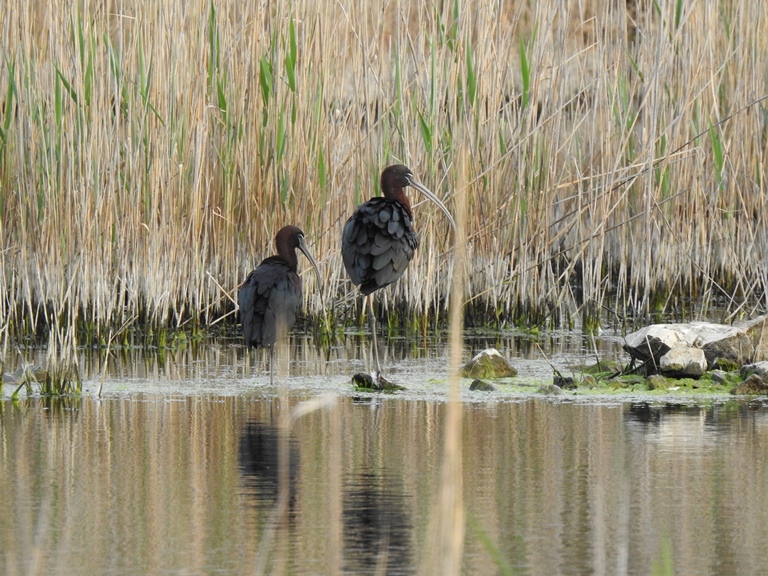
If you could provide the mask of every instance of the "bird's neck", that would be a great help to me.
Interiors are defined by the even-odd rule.
[[[279,257],[287,263],[292,272],[297,272],[298,268],[298,258],[295,249],[289,249],[287,250],[283,250],[279,252]]]
[[[386,191],[384,195],[387,199],[397,202],[403,206],[410,217],[412,217],[412,213],[410,201],[405,193],[404,188],[393,188]]]

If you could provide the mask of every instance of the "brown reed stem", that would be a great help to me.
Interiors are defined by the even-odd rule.
[[[462,420],[461,382],[458,374],[462,362],[463,342],[463,309],[464,301],[463,290],[466,262],[466,224],[467,168],[465,156],[461,155],[457,163],[457,174],[454,217],[456,224],[454,239],[454,262],[449,317],[449,397],[447,402],[442,467],[436,501],[431,520],[429,546],[425,552],[420,573],[425,574],[437,573],[449,576],[461,574],[465,528],[464,523],[463,489]]]

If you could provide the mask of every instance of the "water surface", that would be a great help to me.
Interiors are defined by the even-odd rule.
[[[282,379],[290,393],[283,400],[269,383],[262,360],[226,343],[200,353],[134,354],[110,360],[101,398],[96,397],[102,362],[82,357],[83,372],[91,370],[84,397],[57,402],[36,398],[0,402],[0,571],[4,574],[271,573],[283,569],[290,574],[413,574],[423,556],[438,483],[444,430],[446,361],[444,351],[412,344],[402,357],[388,353],[393,372],[413,390],[403,395],[357,394],[348,385],[348,373],[365,367],[354,353],[295,347],[290,373]],[[767,408],[762,402],[712,398],[700,405],[680,404],[672,398],[658,399],[465,393],[462,436],[463,494],[467,523],[463,564],[467,574],[609,574],[645,574],[665,566],[680,574],[758,574],[768,561],[764,543],[768,535]],[[564,367],[592,354],[588,350],[547,348],[513,360],[519,371],[552,371],[537,353]],[[280,472],[280,415],[321,397],[324,402],[293,420],[287,448],[289,466]],[[275,524],[273,515],[281,490],[281,473],[287,480],[285,523]]]

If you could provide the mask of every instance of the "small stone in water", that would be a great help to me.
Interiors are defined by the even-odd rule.
[[[405,390],[406,388],[389,381],[379,373],[378,378],[374,378],[371,374],[365,373],[357,373],[351,378],[354,385],[362,389],[381,391],[390,391]]]
[[[496,387],[491,383],[485,380],[479,379],[475,379],[471,384],[469,389],[472,391],[495,391]]]
[[[460,369],[459,374],[461,377],[477,379],[494,379],[517,376],[517,372],[497,350],[493,349],[488,349],[479,353],[471,360]]]
[[[553,377],[553,384],[558,387],[562,389],[576,389],[577,385],[572,377],[565,377],[559,374],[555,374]]]
[[[759,376],[753,374],[743,382],[732,389],[730,394],[739,395],[763,395],[768,394],[768,387]]]
[[[563,393],[560,387],[553,384],[551,385],[547,385],[541,386],[538,390],[539,394],[550,395],[559,395]]]

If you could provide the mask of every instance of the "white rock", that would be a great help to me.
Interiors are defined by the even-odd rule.
[[[706,372],[708,364],[704,351],[702,349],[688,346],[678,346],[671,349],[660,358],[659,365],[660,369],[663,374],[685,377],[699,377]]]

